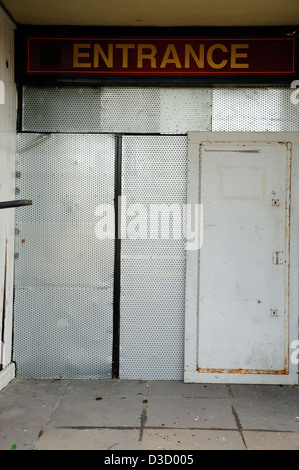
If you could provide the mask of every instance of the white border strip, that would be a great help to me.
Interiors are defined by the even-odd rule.
[[[0,372],[0,390],[1,390],[8,385],[11,380],[15,377],[15,364],[12,362]]]

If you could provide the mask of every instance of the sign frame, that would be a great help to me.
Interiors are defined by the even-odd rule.
[[[288,84],[299,76],[298,39],[283,27],[236,27],[232,28],[222,27],[159,28],[121,27],[91,27],[29,26],[20,25],[16,32],[16,81],[18,85],[35,84],[59,85],[76,83],[101,86],[111,85],[134,86],[204,86],[213,84],[246,83]],[[99,70],[93,67],[59,69],[48,67],[42,69],[34,68],[29,60],[28,49],[32,51],[32,44],[38,42],[52,44],[55,40],[65,44],[80,40],[84,44],[99,44],[99,37],[104,46],[97,60],[93,58],[91,48],[79,50],[79,54],[87,52],[87,58],[79,55],[79,61],[90,63],[94,60],[101,61],[103,57],[109,60],[108,45],[114,48],[114,58],[117,51],[124,60],[124,53],[127,53],[127,58],[130,62],[125,70],[117,70],[113,67]],[[220,65],[232,61],[229,44],[244,44],[245,40],[253,44],[290,44],[292,49],[292,64],[286,69],[279,68],[252,70],[238,68],[228,70]],[[151,70],[135,67],[131,68],[133,47],[134,44],[137,58],[138,44],[151,44],[157,47],[157,41],[170,47],[167,52],[156,54],[157,67]],[[239,64],[246,63],[246,49],[235,49],[235,61]],[[206,67],[208,46],[210,44],[216,48],[221,45],[219,50],[210,51],[210,59],[221,68]],[[199,73],[191,67],[194,63],[201,64],[200,44],[203,44],[205,68],[200,68]],[[182,56],[182,49],[176,46],[189,44],[188,58]],[[145,55],[152,51],[141,51],[145,54],[143,64],[147,64]],[[178,58],[182,67],[176,67],[175,63]],[[196,47],[194,40],[202,40]],[[190,69],[186,70],[186,60],[190,65]],[[130,44],[126,51],[124,44]],[[164,67],[161,67],[164,58]],[[115,50],[118,43],[118,51]],[[274,50],[272,57],[276,55]]]
[[[295,38],[186,38],[150,38],[146,37],[132,38],[85,38],[29,37],[27,41],[27,74],[65,74],[156,75],[202,76],[237,75],[288,75],[294,77],[296,72],[295,55],[296,50]],[[277,61],[277,51],[279,56]]]

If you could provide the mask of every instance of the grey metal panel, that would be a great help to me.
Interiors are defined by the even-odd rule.
[[[121,259],[120,350],[120,377],[130,379],[181,380],[183,376],[185,280],[185,258],[184,239],[149,239],[149,218],[146,222],[147,237],[140,240],[127,239],[122,240]],[[148,215],[152,204],[177,204],[182,207],[186,202],[187,152],[187,138],[182,136],[132,136],[123,138],[123,164],[122,193],[126,198],[127,206],[138,203],[143,205]]]
[[[159,126],[158,118],[160,114],[160,110],[159,89],[151,88],[137,88],[107,87],[102,89],[101,100],[101,123],[100,128],[102,132],[124,132],[149,133],[158,132]]]
[[[117,132],[132,133],[162,133],[185,134],[189,131],[211,130],[211,115],[212,89],[198,88],[156,88],[122,87],[81,87],[44,87],[24,86],[23,91],[23,111],[22,130],[33,132],[104,132],[113,133]]]
[[[16,245],[15,354],[19,375],[43,377],[62,376],[74,378],[89,377],[105,377],[110,374],[112,339],[113,263],[114,241],[97,239],[94,235],[96,220],[94,212],[96,206],[103,202],[114,203],[114,140],[112,136],[28,134],[19,136],[17,175],[18,198],[34,199],[31,209],[18,209]],[[24,87],[23,130],[41,132],[114,132],[184,134],[188,131],[212,130],[237,131],[299,131],[299,108],[290,102],[290,88],[251,86],[244,87],[225,86],[212,88],[71,88]],[[183,336],[185,253],[182,240],[144,240],[122,240],[121,273],[121,344],[120,373],[122,378],[143,379],[183,379]],[[128,136],[124,138],[123,189],[128,204],[179,204],[185,203],[186,179],[186,137]]]
[[[158,133],[185,134],[189,131],[203,130],[211,130],[211,119],[212,89],[198,88],[140,88],[136,87],[128,88],[121,87],[115,88],[107,87],[102,89],[101,98],[101,118],[100,131],[105,132],[152,133]]]
[[[98,132],[100,119],[100,99],[101,89],[89,87],[43,87],[25,86],[23,89],[23,115],[22,130],[33,132]]]
[[[96,87],[40,87],[26,86],[23,90],[23,131],[38,132],[79,132],[138,133],[185,134],[189,131],[299,131],[299,107],[291,103],[291,88],[284,87],[250,86],[235,86],[216,86],[212,88],[188,88]]]
[[[17,364],[17,377],[47,378],[95,379],[111,377],[112,325],[111,308],[112,288],[104,290],[93,288],[57,288],[50,286],[41,288],[16,288],[15,303],[14,345],[14,360]]]
[[[160,93],[161,106],[160,121],[161,133],[178,134],[183,134],[193,130],[210,131],[212,118],[212,96],[213,90],[210,88],[161,88]]]
[[[269,131],[273,132],[292,131],[299,131],[299,106],[291,103],[291,88],[281,87],[273,87],[245,86],[243,87],[227,86],[213,88],[213,106],[212,131],[239,131],[260,132]]]
[[[34,201],[29,210],[16,211],[15,309],[14,358],[17,364],[19,377],[56,377],[85,378],[108,377],[111,371],[113,305],[114,240],[98,240],[95,234],[96,222],[95,209],[100,204],[113,204],[114,192],[114,137],[109,135],[66,135],[19,134],[18,138],[17,173],[18,197],[28,197]],[[112,216],[110,222],[114,227],[114,220]]]

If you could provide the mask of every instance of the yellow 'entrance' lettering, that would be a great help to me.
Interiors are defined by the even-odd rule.
[[[199,51],[197,56],[196,53],[193,48],[190,44],[186,44],[185,47],[185,68],[190,68],[190,57],[192,56],[198,68],[204,68],[204,44],[200,44],[199,47]]]
[[[178,68],[182,68],[182,66],[179,59],[177,51],[174,44],[169,44],[167,47],[165,52],[161,63],[160,68],[165,68],[167,64],[172,63],[174,63],[177,69]]]
[[[207,52],[207,61],[211,68],[218,69],[225,67],[228,61],[227,59],[223,59],[220,63],[215,63],[213,58],[213,54],[216,49],[220,49],[222,51],[227,53],[228,51],[227,47],[221,44],[212,44],[214,45],[210,46]]]
[[[122,49],[122,67],[124,68],[128,68],[128,50],[130,49],[134,49],[136,45],[132,44],[128,44],[124,43],[122,44],[116,44],[115,48],[116,47],[118,49]]]
[[[237,52],[238,49],[247,49],[249,48],[249,44],[232,44],[231,47],[231,68],[249,68],[249,64],[247,63],[237,63],[237,59],[240,58],[248,58],[248,53],[246,52]]]
[[[91,68],[91,63],[89,62],[79,62],[80,57],[81,58],[90,58],[90,52],[81,52],[78,50],[83,49],[89,49],[91,48],[91,44],[74,44],[73,47],[73,67]]]
[[[139,68],[143,68],[143,60],[150,60],[151,66],[151,68],[156,68],[157,66],[156,64],[156,60],[155,56],[157,52],[157,47],[151,44],[138,44],[137,49],[137,67]],[[150,52],[145,54],[144,50],[150,50]]]
[[[113,66],[113,44],[108,44],[108,51],[107,56],[104,52],[102,48],[99,44],[95,44],[94,47],[94,67],[97,68],[99,67],[99,54],[108,68],[112,68]]]

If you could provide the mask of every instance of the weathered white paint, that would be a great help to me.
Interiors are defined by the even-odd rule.
[[[16,89],[14,81],[14,27],[11,21],[0,8],[0,81],[3,83],[2,88],[5,94],[4,99],[4,104],[0,104],[0,201],[15,200],[15,154],[16,132]],[[12,344],[13,287],[14,245],[14,223],[15,209],[2,209],[0,212],[0,341],[2,338],[4,328],[4,342],[1,341],[0,354],[0,389],[4,387],[14,376],[14,366],[11,362]],[[3,311],[5,311],[4,323],[3,320]]]
[[[11,380],[14,379],[15,375],[15,363],[11,362],[10,364],[3,369],[0,373],[0,390],[1,390],[8,385]]]
[[[205,208],[204,227],[205,242],[200,252],[199,275],[199,314],[197,363],[199,369],[219,369],[277,371],[284,371],[284,336],[285,316],[288,317],[287,298],[285,306],[285,289],[288,285],[285,275],[287,265],[283,262],[287,254],[285,248],[287,186],[286,169],[287,148],[285,144],[236,144],[232,143],[216,144],[204,142],[201,147],[201,202]],[[279,257],[283,257],[281,264]]]
[[[263,210],[262,216],[274,211],[273,219],[269,216],[265,229],[257,238],[250,228],[250,202],[243,199],[244,207],[243,221],[239,225],[244,227],[241,237],[235,237],[235,240],[224,240],[223,260],[229,263],[236,252],[240,249],[240,279],[244,278],[243,270],[247,270],[247,294],[253,298],[252,288],[258,289],[260,284],[274,282],[268,291],[267,308],[259,308],[264,305],[256,303],[254,315],[242,307],[241,296],[236,286],[236,298],[239,308],[233,320],[233,304],[231,296],[228,303],[222,287],[229,279],[229,272],[223,274],[223,283],[217,282],[213,293],[212,286],[209,282],[209,276],[215,276],[213,263],[219,256],[211,251],[214,243],[216,253],[219,248],[219,234],[229,235],[234,219],[234,212],[230,213],[219,203],[218,223],[224,227],[223,231],[219,228],[218,241],[207,237],[209,228],[204,231],[203,249],[207,245],[210,253],[202,251],[202,269],[198,269],[201,253],[188,252],[187,260],[185,348],[185,382],[257,383],[294,384],[298,381],[297,373],[298,365],[289,361],[287,373],[281,374],[269,373],[265,370],[285,369],[284,354],[288,359],[293,351],[288,348],[298,337],[298,234],[299,228],[298,205],[298,179],[299,155],[298,151],[299,137],[297,133],[189,133],[189,160],[188,201],[194,203],[200,200],[198,184],[200,171],[199,153],[203,142],[219,142],[216,146],[206,145],[211,149],[227,149],[228,142],[235,142],[238,150],[238,143],[260,143],[248,146],[262,149],[260,154],[247,154],[248,166],[252,167],[253,180],[250,187],[246,186],[256,199],[257,205],[262,206],[264,178],[278,186],[283,177],[285,191],[280,194],[281,206]],[[209,167],[207,156],[204,156],[201,180],[203,193],[205,189],[217,192],[217,188],[212,185],[219,183],[219,174],[228,163],[228,155],[233,170],[242,173],[246,165],[245,153],[240,160],[239,170],[236,169],[237,153],[223,151]],[[261,247],[256,246],[255,254],[262,256],[269,248],[272,254],[271,239],[278,250],[282,249],[286,255],[286,265],[273,265],[271,258],[269,265],[260,272],[255,269],[253,258],[243,256],[249,239],[255,237],[255,245],[261,240]],[[291,223],[289,232],[288,225],[288,208],[285,204],[289,198],[290,182],[288,178],[287,156],[292,156],[292,172]],[[236,186],[236,180],[224,189],[230,194],[231,198],[242,192],[242,185]],[[205,186],[204,177],[213,169],[214,182],[211,178],[211,187]],[[279,317],[270,317],[270,311],[273,301],[278,307]],[[255,156],[267,153],[264,167],[260,166]],[[227,342],[235,340],[241,342],[235,352],[235,344],[231,349]],[[290,269],[285,269],[288,263],[288,237],[290,241]],[[209,219],[211,214],[205,214],[212,208],[204,206],[204,218]],[[247,317],[240,318],[240,310],[247,312]],[[245,241],[243,232],[247,231],[246,242],[243,247],[241,240]],[[252,318],[246,328],[241,325],[248,321],[248,316]],[[248,348],[252,350],[253,357],[247,356]],[[225,310],[226,322],[219,312]],[[208,294],[209,299],[198,298],[204,294]],[[264,313],[269,309],[269,316],[263,318]],[[247,373],[243,370],[241,374],[237,369],[247,369]],[[273,342],[273,350],[267,343]],[[256,327],[255,320],[259,323],[260,329]],[[222,193],[224,188],[224,182],[222,177]],[[230,333],[235,327],[235,335]],[[274,226],[278,230],[273,234]],[[273,271],[279,275],[273,277]],[[231,273],[232,280],[236,273]],[[269,337],[269,329],[273,329]],[[212,209],[217,213],[217,207]],[[204,278],[199,281],[199,275]],[[277,144],[282,142],[291,144]],[[285,225],[287,229],[285,238]],[[200,292],[199,286],[204,290]]]

